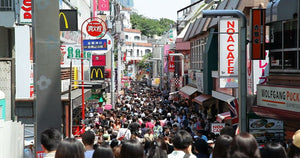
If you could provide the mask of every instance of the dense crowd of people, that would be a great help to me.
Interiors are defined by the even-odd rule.
[[[200,110],[191,106],[185,101],[174,101],[170,100],[168,94],[161,91],[155,88],[148,88],[143,84],[132,85],[130,89],[123,89],[123,93],[119,95],[114,109],[106,110],[101,104],[96,107],[92,106],[87,108],[87,119],[83,121],[86,127],[85,132],[77,138],[67,138],[60,141],[57,131],[53,129],[43,132],[41,143],[46,152],[46,157],[65,158],[271,158],[287,158],[300,158],[300,130],[295,133],[293,141],[288,148],[278,142],[269,142],[263,146],[259,146],[254,136],[246,132],[236,134],[232,127],[227,126],[221,130],[220,135],[215,135],[209,132],[209,116],[205,110]]]

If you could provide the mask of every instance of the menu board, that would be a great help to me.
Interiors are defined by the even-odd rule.
[[[284,125],[283,121],[279,120],[271,119],[249,119],[249,132],[255,137],[256,137],[258,143],[263,143],[270,140],[283,140],[284,138]]]

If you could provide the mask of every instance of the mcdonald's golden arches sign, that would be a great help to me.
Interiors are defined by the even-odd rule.
[[[104,74],[105,72],[104,66],[92,66],[90,69],[90,80],[104,80],[105,78]]]
[[[77,11],[78,10],[60,10],[59,16],[60,24],[60,31],[77,31],[78,29]]]

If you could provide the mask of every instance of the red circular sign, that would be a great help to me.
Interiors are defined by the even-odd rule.
[[[91,21],[87,24],[86,29],[88,34],[92,36],[98,36],[102,34],[104,27],[99,21]]]

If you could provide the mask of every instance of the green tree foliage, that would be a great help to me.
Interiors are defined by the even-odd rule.
[[[146,61],[152,57],[152,53],[148,53],[144,55],[142,60],[138,63],[138,67],[141,69],[147,69],[149,65],[150,64]]]
[[[155,34],[160,36],[162,35],[171,28],[172,24],[173,26],[175,22],[171,20],[164,18],[159,19],[161,20],[151,19],[147,18],[141,15],[135,14],[137,13],[132,13],[130,19],[132,24],[132,28],[141,30],[142,34],[148,37],[153,37]]]

